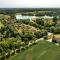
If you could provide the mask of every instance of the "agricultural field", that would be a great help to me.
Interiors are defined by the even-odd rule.
[[[56,45],[46,41],[40,41],[38,44],[34,45],[23,51],[22,51],[19,53],[13,56],[9,59],[7,60],[60,60],[60,46],[56,46]]]

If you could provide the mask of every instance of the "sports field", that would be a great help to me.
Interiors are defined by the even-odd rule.
[[[19,53],[11,57],[9,60],[60,60],[60,46],[56,46],[55,44],[45,41],[40,41],[40,42],[35,45],[34,45],[23,51],[22,51]]]

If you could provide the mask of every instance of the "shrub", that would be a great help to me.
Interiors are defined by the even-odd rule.
[[[19,53],[20,51],[20,49],[16,49],[16,53]]]
[[[48,39],[48,36],[44,36],[44,40]]]

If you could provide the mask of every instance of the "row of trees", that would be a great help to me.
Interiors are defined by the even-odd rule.
[[[48,31],[53,33],[56,34],[60,34],[60,27],[55,27],[53,26],[47,29]]]
[[[32,8],[28,9],[24,9],[26,8],[18,9],[20,8],[17,9],[13,8],[15,9],[11,8],[13,9],[0,9],[0,14],[5,14],[9,15],[7,14],[11,15],[17,13],[22,13],[24,15],[32,15],[36,14],[36,16],[41,16],[46,15],[50,15],[50,16],[54,14],[53,10],[52,12],[53,9],[34,9],[36,8],[30,9]],[[31,12],[33,13],[30,13]]]

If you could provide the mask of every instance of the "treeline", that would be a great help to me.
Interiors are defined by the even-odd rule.
[[[53,9],[53,8],[48,8],[48,9],[47,8],[40,8],[39,10],[38,8],[3,8],[3,9],[0,9],[0,14],[7,14],[7,15],[12,15],[13,14],[13,15],[17,13],[21,13],[22,15],[34,15],[35,14],[36,16],[50,15],[51,17],[52,15],[59,15],[60,12],[59,11],[60,11],[60,9]],[[29,12],[36,12],[32,14],[32,13],[29,13]],[[28,12],[28,14],[26,14]],[[41,11],[41,12],[38,11]],[[41,13],[42,12],[42,13]]]
[[[52,26],[52,27],[47,28],[48,31],[55,34],[60,34],[60,27],[56,27]]]

